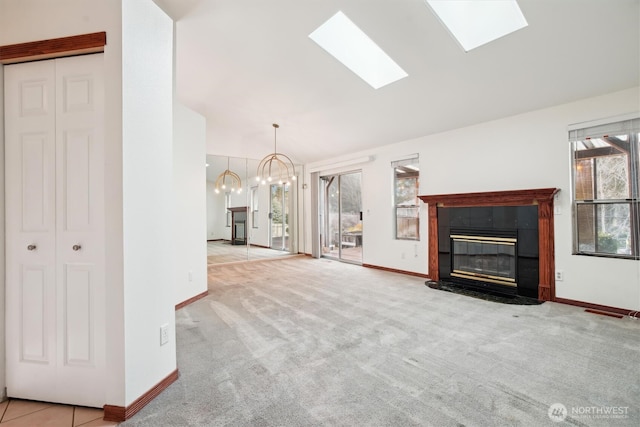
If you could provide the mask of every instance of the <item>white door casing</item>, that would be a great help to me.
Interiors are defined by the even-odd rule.
[[[7,387],[7,396],[21,398],[100,407],[104,404],[105,347],[104,156],[104,109],[103,54],[74,57],[5,66],[6,189]]]

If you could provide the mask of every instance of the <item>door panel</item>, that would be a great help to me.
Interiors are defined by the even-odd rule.
[[[43,232],[52,231],[51,210],[53,201],[49,197],[53,195],[51,186],[52,172],[53,150],[51,150],[52,141],[47,141],[47,133],[21,134],[21,166],[22,172],[21,177],[22,185],[20,189],[22,202],[22,231],[27,232]]]
[[[50,332],[47,329],[47,321],[46,304],[47,299],[46,290],[46,266],[24,266],[23,270],[20,293],[20,299],[21,319],[20,326],[21,330],[19,334],[21,338],[20,349],[20,359],[27,362],[48,362],[50,357],[47,340]]]
[[[362,263],[362,222],[361,213],[362,209],[361,192],[361,172],[342,174],[340,177],[340,245],[341,249],[340,258],[344,260],[358,263]]]
[[[56,206],[56,268],[58,292],[57,306],[58,364],[57,376],[66,386],[59,393],[61,398],[91,406],[103,406],[105,399],[103,385],[105,381],[105,352],[106,316],[104,302],[106,298],[105,286],[104,163],[104,98],[102,68],[103,55],[91,55],[56,60]]]
[[[6,197],[13,202],[6,204],[6,232],[7,394],[11,397],[100,407],[104,404],[105,358],[104,207],[103,102],[102,54],[98,54],[5,66]]]
[[[326,194],[327,194],[327,204],[326,208],[327,214],[327,240],[328,246],[325,250],[325,254],[329,256],[339,258],[340,254],[339,215],[339,177],[337,176],[329,180],[328,182]]]
[[[80,231],[89,229],[91,221],[91,201],[90,197],[91,177],[90,164],[89,160],[91,151],[91,134],[86,131],[65,131],[62,151],[63,185],[63,200],[64,231]]]
[[[52,384],[55,380],[56,349],[55,262],[55,69],[52,61],[44,61],[5,67],[5,189],[6,205],[6,340],[7,389],[25,398],[37,398],[36,390],[40,384]]]
[[[321,177],[322,189],[321,188],[322,198],[323,220],[321,226],[321,235],[322,255],[328,257],[335,258],[345,261],[357,263],[362,263],[362,250],[363,234],[362,225],[361,172],[343,174]]]
[[[70,366],[74,365],[79,366],[91,365],[94,361],[92,347],[93,304],[91,296],[95,287],[92,281],[96,279],[92,273],[92,265],[68,264],[65,267],[64,298],[65,364]]]

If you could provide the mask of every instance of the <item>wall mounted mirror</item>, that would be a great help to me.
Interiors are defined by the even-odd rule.
[[[256,180],[256,171],[260,160],[212,155],[207,155],[207,241],[208,265],[212,265],[278,257],[297,253],[295,230],[297,222],[297,198],[295,181],[292,185],[273,183],[262,184]],[[242,181],[238,189],[233,173]],[[222,177],[225,171],[230,171]]]

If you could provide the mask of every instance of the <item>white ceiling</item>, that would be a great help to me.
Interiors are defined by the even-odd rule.
[[[154,0],[176,20],[176,87],[178,100],[207,118],[208,153],[259,159],[273,150],[273,123],[279,123],[278,150],[287,154],[297,163],[306,163],[576,100],[640,85],[640,0],[517,0],[530,26],[465,54],[422,0]],[[312,42],[308,35],[340,9],[410,75],[376,91]]]

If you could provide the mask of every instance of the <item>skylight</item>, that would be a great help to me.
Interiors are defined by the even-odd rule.
[[[406,72],[399,66],[374,42],[343,13],[340,11],[333,16],[309,35],[312,40],[361,78],[375,89],[377,89],[408,76]]]
[[[438,17],[466,52],[504,36],[529,25],[515,0],[493,0],[489,1],[465,0],[448,1],[444,0],[425,0]]]

